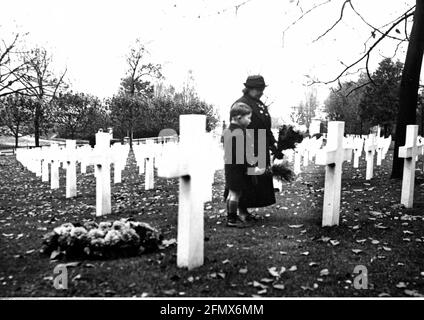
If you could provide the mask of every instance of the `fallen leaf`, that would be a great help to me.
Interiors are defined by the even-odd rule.
[[[340,244],[341,243],[337,240],[330,240],[330,243],[334,246],[336,246]]]
[[[417,290],[410,290],[406,289],[408,290],[404,290],[404,293],[407,295],[415,297],[424,297],[424,295],[419,293]]]
[[[282,284],[277,284],[273,285],[273,288],[279,290],[284,290],[285,288],[286,287]]]
[[[240,274],[246,274],[248,271],[248,269],[246,268],[241,268],[239,271]]]
[[[177,243],[177,240],[174,238],[167,240],[166,239],[162,241],[162,246],[167,247],[171,245],[173,245]]]
[[[257,294],[262,295],[266,294],[267,293],[267,289],[263,289],[259,291],[258,290]]]
[[[320,272],[320,276],[325,276],[329,275],[329,270],[327,269],[322,269]]]
[[[260,283],[261,282],[254,281],[253,283],[253,287],[257,288],[258,287],[262,289],[264,289],[268,288],[267,286]]]
[[[278,271],[277,273],[276,267],[270,267],[272,268],[268,268],[268,272],[269,272],[271,276],[275,277],[279,277],[280,275]]]
[[[76,276],[72,278],[72,281],[80,280],[82,278],[81,274],[77,274]]]
[[[308,286],[301,286],[301,289],[305,291],[307,290],[311,290],[311,291],[314,289]]]
[[[302,228],[303,226],[303,224],[299,224],[301,225],[288,225],[290,229],[291,228],[298,229],[298,228]]]
[[[54,260],[61,255],[61,252],[57,250],[56,250],[52,252],[50,256],[50,259],[53,260]]]
[[[175,289],[171,289],[169,290],[164,290],[163,293],[164,294],[168,296],[172,296],[177,294],[177,291]]]
[[[377,296],[380,297],[390,297],[390,294],[386,293],[381,293]]]
[[[67,268],[72,267],[76,267],[80,265],[82,263],[80,262],[68,262],[70,263],[61,264]]]

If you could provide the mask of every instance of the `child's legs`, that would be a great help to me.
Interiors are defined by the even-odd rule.
[[[230,188],[229,193],[227,199],[227,213],[228,219],[232,220],[236,220],[237,218],[237,213],[239,201],[241,193],[240,191],[231,190]]]
[[[240,198],[241,194],[241,191],[231,190],[230,188],[228,196],[227,200],[228,199],[230,201],[236,201],[238,202]]]

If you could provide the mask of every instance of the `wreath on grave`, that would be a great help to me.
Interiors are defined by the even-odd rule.
[[[284,150],[295,149],[297,144],[303,141],[304,136],[301,132],[296,130],[290,125],[284,125],[279,128],[277,146],[275,154],[282,154]],[[266,170],[266,174],[272,175],[275,178],[280,181],[292,181],[295,175],[291,169],[290,169],[285,161],[281,161],[274,164]]]
[[[122,219],[114,221],[107,221],[98,223],[91,221],[83,224],[79,223],[65,223],[44,235],[41,253],[49,255],[51,259],[58,259],[62,258],[71,259],[109,259],[134,256],[144,253],[149,253],[157,251],[161,248],[163,237],[158,230],[143,222],[133,221],[129,219]]]

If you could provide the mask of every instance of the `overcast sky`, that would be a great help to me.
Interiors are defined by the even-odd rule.
[[[57,69],[68,68],[68,76],[74,90],[90,93],[103,97],[111,96],[118,91],[120,79],[125,73],[125,55],[136,38],[140,38],[146,45],[151,54],[149,61],[162,64],[166,82],[178,87],[187,79],[188,70],[192,70],[197,91],[202,98],[216,106],[225,117],[232,102],[240,96],[247,75],[261,73],[269,85],[265,92],[268,103],[272,102],[271,115],[278,116],[287,114],[290,106],[298,104],[305,96],[306,73],[324,81],[334,78],[343,67],[342,62],[348,64],[355,60],[364,50],[363,42],[370,36],[370,29],[348,8],[341,24],[319,41],[312,42],[339,18],[342,0],[334,0],[329,4],[321,7],[288,30],[283,39],[283,30],[300,16],[301,12],[293,0],[252,0],[239,8],[237,14],[234,6],[246,0],[158,0],[154,1],[132,0],[107,1],[87,0],[62,1],[58,0],[16,0],[10,1],[0,0],[0,38],[15,30],[31,32],[27,38],[30,43],[45,46],[53,55]],[[382,26],[400,15],[416,1],[386,0],[357,0],[352,2],[360,13],[373,25]],[[383,56],[393,56],[395,43],[388,39],[371,57],[371,67],[375,68]],[[321,104],[328,93],[328,87],[318,87],[318,96]],[[313,4],[326,1],[299,1],[305,11]],[[397,58],[403,61],[406,47],[401,45]]]

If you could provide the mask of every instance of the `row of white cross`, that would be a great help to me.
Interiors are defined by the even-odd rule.
[[[345,148],[353,150],[353,168],[359,168],[359,159],[365,151],[367,166],[367,181],[373,177],[373,171],[375,154],[377,154],[377,166],[381,165],[382,161],[386,156],[392,140],[391,135],[387,138],[381,137],[377,137],[372,134],[365,136],[358,136],[350,135],[346,137],[343,137],[343,145]],[[308,166],[310,161],[312,161],[324,146],[324,135],[320,138],[313,137],[311,138],[306,138],[297,146],[295,150],[285,152],[288,156],[288,158],[293,158],[293,164],[294,172],[297,174],[301,173],[301,165],[303,164],[304,167]],[[352,158],[352,152],[351,156],[346,158],[346,161],[351,162]]]
[[[49,176],[51,189],[57,189],[60,187],[59,182],[59,168],[61,164],[66,171],[66,198],[72,198],[77,196],[77,162],[80,162],[81,168],[81,173],[85,175],[87,166],[94,165],[96,180],[96,215],[100,216],[111,212],[111,207],[110,192],[111,188],[110,177],[110,164],[114,164],[114,183],[121,183],[121,173],[125,166],[129,150],[128,146],[115,144],[110,148],[110,143],[111,137],[109,133],[100,132],[96,134],[96,144],[94,149],[87,145],[76,147],[76,140],[66,140],[66,146],[63,148],[56,144],[52,144],[51,146],[31,149],[18,149],[16,155],[17,160],[23,164],[28,169],[36,174],[36,176],[41,176],[43,182],[49,182]]]
[[[316,163],[322,165],[326,165],[323,211],[322,226],[333,226],[339,224],[340,201],[341,193],[342,167],[343,162],[351,158],[352,148],[345,146],[343,142],[344,122],[339,122],[335,121],[328,124],[327,145],[317,153]],[[423,153],[423,147],[421,140],[418,136],[418,125],[408,125],[407,128],[405,146],[399,148],[399,157],[404,159],[404,165],[402,185],[401,204],[408,208],[413,206],[415,171],[415,167],[418,155]],[[372,157],[376,149],[374,142],[374,136],[370,135],[368,144],[365,144],[364,148],[367,153],[367,159]],[[368,165],[371,161],[367,160],[367,180],[372,176],[372,166]],[[381,154],[387,153],[388,147],[384,143],[380,149]],[[360,148],[358,143],[358,150]]]
[[[145,190],[154,188],[154,167],[158,168],[158,176],[165,178],[172,178],[179,177],[180,182],[179,189],[177,263],[179,267],[187,267],[191,269],[203,264],[203,252],[204,230],[203,225],[204,203],[212,200],[212,188],[215,170],[223,168],[223,149],[211,135],[206,133],[206,117],[202,115],[180,115],[180,133],[179,142],[173,141],[163,144],[147,140],[145,144],[134,145],[133,149],[140,174],[145,174]],[[100,216],[111,213],[111,197],[110,164],[114,164],[114,183],[121,183],[121,172],[125,166],[129,150],[128,145],[119,145],[115,144],[110,147],[111,134],[99,132],[96,136],[96,144],[94,149],[88,146],[77,148],[75,140],[67,140],[65,149],[55,145],[48,147],[29,149],[19,149],[16,156],[23,165],[38,176],[42,176],[43,181],[48,182],[50,169],[51,189],[59,188],[59,167],[61,163],[66,170],[66,197],[75,197],[77,193],[76,180],[76,163],[81,162],[81,172],[85,174],[87,165],[95,165],[96,187],[96,215]]]

